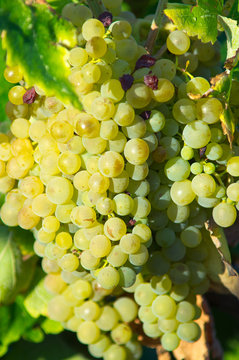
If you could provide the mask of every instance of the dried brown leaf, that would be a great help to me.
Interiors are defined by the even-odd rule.
[[[216,224],[212,218],[205,223],[206,230],[207,228],[208,232],[209,230],[210,236],[220,255],[223,261],[228,262],[226,263],[231,263],[231,257],[230,252],[228,247],[228,243],[223,229]]]
[[[190,343],[182,341],[177,349],[173,353],[174,357],[178,360],[183,360],[181,359],[190,360],[209,360],[215,359],[219,360],[223,359],[223,354],[221,346],[215,335],[215,328],[213,318],[211,314],[209,306],[205,299],[198,295],[197,298],[197,305],[202,309],[202,314],[200,318],[196,321],[200,327],[202,332],[200,339],[194,343]],[[211,358],[209,357],[211,352]]]
[[[145,335],[143,330],[141,321],[139,319],[135,319],[134,321],[130,323],[131,329],[132,327],[133,332],[137,334],[137,340],[143,344],[141,345],[144,345],[151,348],[157,348],[158,346],[162,346],[160,344],[160,340],[159,338],[155,339],[153,339]]]
[[[159,360],[171,360],[172,358],[170,353],[164,349],[162,349],[164,348],[160,345],[156,347],[156,351],[158,359]]]

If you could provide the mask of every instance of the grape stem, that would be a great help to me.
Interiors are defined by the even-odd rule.
[[[145,48],[148,52],[148,53],[152,54],[153,48],[156,40],[158,36],[159,31],[162,19],[164,14],[163,11],[167,4],[167,0],[159,0],[153,20],[151,24],[151,28],[146,41]]]
[[[94,16],[94,17],[98,18],[100,14],[102,14],[105,10],[106,12],[106,10],[103,4],[102,0],[87,0],[88,5],[90,9],[91,9]]]

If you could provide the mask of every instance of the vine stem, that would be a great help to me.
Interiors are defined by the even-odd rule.
[[[88,5],[90,9],[91,9],[93,14],[96,18],[105,11],[106,11],[106,10],[103,4],[102,0],[87,0]]]
[[[167,4],[167,0],[159,0],[158,3],[154,17],[151,25],[151,29],[149,33],[148,37],[146,41],[145,48],[150,54],[152,53],[155,42],[158,36],[159,31],[161,23],[163,16],[163,11]]]

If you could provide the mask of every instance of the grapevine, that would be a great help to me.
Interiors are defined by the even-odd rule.
[[[20,9],[22,5],[26,14],[26,22],[21,29],[21,36],[32,39],[28,22],[32,15],[35,31],[43,31],[40,18],[48,19],[57,40],[49,51],[59,62],[47,59],[48,47],[44,48],[43,54],[33,53],[33,61],[39,62],[39,79],[35,67],[12,50],[12,32],[3,21],[2,43],[6,53],[6,66],[2,73],[9,87],[5,112],[9,120],[9,129],[0,133],[0,191],[3,195],[0,212],[3,232],[19,227],[34,236],[33,251],[44,273],[37,289],[44,293],[46,309],[38,313],[75,334],[80,343],[87,345],[91,356],[108,360],[133,360],[142,358],[141,335],[162,346],[163,351],[175,351],[184,342],[193,343],[199,340],[202,330],[198,324],[202,311],[198,301],[216,282],[239,297],[238,282],[227,285],[231,274],[225,275],[224,270],[229,268],[237,279],[238,274],[232,267],[226,238],[223,229],[229,228],[238,221],[239,201],[239,135],[236,125],[238,117],[238,80],[237,76],[238,49],[228,45],[228,56],[223,68],[220,56],[220,43],[213,31],[210,38],[186,24],[176,11],[194,14],[195,7],[187,4],[177,5],[159,1],[155,15],[138,20],[132,12],[122,10],[122,0],[107,1],[67,2],[61,7],[59,24],[52,1],[28,5],[21,0],[13,0]],[[231,19],[224,17],[225,8],[218,11],[218,21],[228,37],[227,26],[236,26]],[[0,20],[7,8],[0,0]],[[24,288],[17,288],[8,299],[12,299]],[[0,303],[5,301],[0,279]],[[14,26],[19,27],[17,14],[13,12]],[[24,301],[27,309],[30,300],[28,295]],[[207,11],[198,1],[200,11]],[[138,322],[141,326],[139,331],[134,327]],[[59,76],[59,86],[55,85]]]

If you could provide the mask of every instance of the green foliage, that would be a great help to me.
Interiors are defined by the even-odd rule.
[[[235,56],[236,52],[239,47],[239,28],[237,25],[237,21],[232,19],[221,16],[218,17],[220,25],[222,26],[225,32],[227,39],[227,58],[231,58],[231,57]]]
[[[53,9],[58,13],[60,14],[62,10],[63,7],[67,4],[73,1],[67,0],[47,0],[47,2],[50,6]]]
[[[165,14],[174,22],[178,29],[183,30],[187,32],[189,36],[196,36],[204,42],[209,42],[210,40],[213,44],[216,41],[218,32],[217,31],[217,15],[221,14],[223,5],[223,0],[213,0],[209,1],[203,0],[197,0],[197,6],[192,7],[188,5],[174,3],[172,4],[168,4],[168,8],[165,10]]]
[[[59,20],[57,16],[52,14],[46,6],[40,5],[31,8],[27,6],[20,0],[14,0],[8,3],[4,0],[0,0],[0,30],[6,30],[3,41],[4,47],[7,51],[7,65],[18,65],[24,73],[25,79],[29,86],[36,84],[45,91],[48,96],[54,95],[65,103],[70,103],[78,108],[82,108],[79,100],[67,78],[69,73],[69,68],[66,63],[67,50],[66,47],[73,47],[76,43],[76,38],[75,31],[72,25],[63,19]]]
[[[0,75],[0,105],[1,103],[0,110],[0,122],[3,122],[8,120],[7,116],[5,112],[5,106],[3,106],[7,103],[8,99],[8,92],[11,86],[4,78],[2,69],[6,68],[5,67],[5,60],[6,52],[2,49],[1,42],[0,43],[0,70],[1,68]]]

